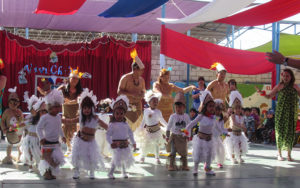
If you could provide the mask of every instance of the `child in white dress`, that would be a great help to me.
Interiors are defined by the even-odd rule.
[[[161,97],[161,93],[155,93],[152,91],[148,91],[145,96],[145,101],[149,104],[149,108],[144,109],[144,113],[143,120],[139,128],[134,132],[142,132],[141,136],[139,139],[139,143],[141,147],[142,152],[141,155],[141,160],[140,158],[141,163],[144,163],[145,157],[148,153],[155,153],[155,156],[157,164],[161,164],[159,157],[159,152],[161,147],[164,147],[166,142],[164,138],[165,127],[166,128],[168,124],[167,123],[164,119],[161,112],[157,107],[159,101]]]
[[[229,133],[230,136],[226,138],[224,142],[225,144],[227,154],[231,157],[231,160],[233,164],[237,164],[238,162],[236,158],[236,156],[241,164],[245,161],[241,157],[246,154],[248,150],[248,144],[247,142],[248,140],[244,133],[246,130],[246,128],[244,124],[244,117],[241,115],[242,111],[242,97],[238,91],[232,91],[230,95],[230,100],[229,105],[233,108],[234,114],[230,115],[229,122],[230,128],[233,131]]]
[[[211,163],[215,156],[215,148],[214,150],[215,144],[212,139],[213,129],[216,124],[216,120],[214,115],[215,109],[215,104],[210,92],[206,90],[201,93],[201,104],[202,108],[200,113],[192,122],[188,124],[186,128],[190,134],[192,129],[195,125],[199,125],[197,134],[194,135],[192,140],[193,146],[193,156],[194,166],[193,175],[196,176],[198,175],[198,167],[200,162],[204,162],[204,169],[207,175],[215,175],[215,174],[211,167]]]
[[[26,162],[29,166],[29,170],[31,173],[34,164],[38,165],[40,161],[41,157],[41,152],[39,140],[37,133],[37,125],[41,117],[47,113],[46,107],[44,99],[38,99],[32,107],[32,108],[36,113],[28,120],[28,124],[26,126],[27,131],[28,131],[22,142],[22,148],[24,156]]]
[[[111,163],[111,168],[107,176],[111,179],[115,178],[113,174],[116,168],[122,168],[123,176],[124,178],[128,178],[126,170],[130,168],[135,162],[131,148],[129,145],[129,139],[135,150],[136,148],[136,144],[133,135],[133,133],[126,121],[125,114],[128,110],[129,102],[128,98],[124,95],[121,95],[116,98],[117,99],[112,101],[111,107],[113,110],[113,116],[110,121],[106,135],[106,138],[112,149],[113,155]]]
[[[219,99],[217,99],[213,101],[215,101],[215,105],[216,107],[215,112],[216,124],[213,129],[213,133],[212,137],[213,141],[215,144],[215,148],[216,154],[215,161],[217,162],[217,166],[220,168],[223,168],[223,166],[225,159],[225,149],[221,135],[222,136],[229,136],[228,133],[227,129],[224,128],[224,117],[222,113],[222,112],[224,108],[223,100]]]
[[[73,179],[79,179],[80,173],[80,169],[83,169],[89,171],[89,175],[90,179],[95,179],[94,171],[99,168],[104,166],[104,165],[99,146],[97,144],[95,138],[95,133],[99,125],[105,129],[107,129],[107,125],[102,121],[98,117],[94,112],[95,108],[98,103],[97,101],[97,97],[93,94],[91,90],[89,93],[88,89],[85,89],[80,96],[78,101],[79,105],[79,112],[80,110],[79,118],[80,130],[77,134],[73,139],[72,144],[72,158],[71,162],[74,167],[74,172]]]

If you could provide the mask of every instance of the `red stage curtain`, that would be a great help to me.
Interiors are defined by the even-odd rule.
[[[161,36],[161,53],[167,56],[180,61],[200,67],[206,68],[210,68],[211,65],[216,62],[220,62],[227,69],[229,73],[248,75],[253,75],[271,72],[274,68],[274,64],[268,62],[265,57],[265,53],[240,50],[224,47],[214,44],[196,39],[174,31],[168,29],[163,26]]]
[[[118,83],[122,75],[131,71],[131,66],[132,60],[130,56],[130,51],[134,48],[136,48],[138,55],[145,64],[144,78],[146,83],[146,88],[150,88],[151,60],[151,41],[137,41],[137,43],[130,43],[123,41],[117,41],[112,38],[104,37],[95,40],[89,44],[85,43],[77,44],[71,44],[66,46],[60,45],[51,45],[34,42],[11,34],[1,30],[0,35],[0,58],[2,58],[5,64],[5,74],[8,78],[5,94],[4,104],[7,105],[8,88],[16,86],[19,96],[23,101],[23,93],[28,90],[30,95],[34,94],[35,75],[51,75],[68,76],[70,71],[69,66],[73,68],[79,67],[79,72],[87,72],[92,75],[92,79],[81,78],[83,88],[87,88],[92,89],[99,99],[108,98],[116,98]],[[26,74],[27,84],[19,84],[18,77],[18,72],[27,65],[29,69],[32,65],[31,73],[28,73],[28,69],[25,69]],[[52,51],[50,49],[57,51],[58,63],[51,63],[49,57]],[[23,109],[25,109],[23,104]]]
[[[215,21],[215,22],[224,23],[232,25],[243,26],[253,26],[267,24],[279,21],[286,18],[294,15],[300,12],[300,1],[298,0],[273,0],[271,1],[263,4],[243,12],[236,14],[232,16]]]
[[[86,0],[39,0],[38,6],[36,10],[35,9],[35,13],[40,14],[44,14],[63,15],[70,15],[76,13],[81,6],[83,5]]]

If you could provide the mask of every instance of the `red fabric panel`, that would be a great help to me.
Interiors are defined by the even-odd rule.
[[[291,16],[292,16],[300,12],[300,1],[298,0],[273,0],[271,1],[263,4],[232,16],[215,21],[216,22],[239,26],[253,26],[267,24],[279,21]]]
[[[162,28],[161,41],[161,53],[167,56],[180,61],[200,67],[206,68],[210,68],[211,65],[216,62],[221,62],[227,70],[230,73],[246,75],[253,75],[271,72],[274,68],[274,64],[268,62],[265,57],[265,53],[240,50],[224,47],[214,44],[196,39],[174,31],[168,29],[163,26]]]
[[[117,95],[117,88],[121,76],[131,71],[131,66],[132,60],[130,56],[130,51],[134,48],[136,48],[138,55],[145,65],[144,77],[146,84],[146,88],[150,88],[151,74],[151,41],[137,41],[136,44],[123,41],[116,41],[115,39],[106,37],[94,40],[91,44],[84,43],[80,44],[71,44],[67,46],[59,45],[50,45],[39,43],[29,40],[1,31],[0,34],[0,58],[2,58],[5,64],[5,68],[4,73],[7,77],[7,83],[4,95],[4,105],[7,105],[7,98],[8,94],[7,89],[16,86],[18,87],[17,91],[21,100],[23,100],[23,93],[28,90],[30,95],[34,94],[35,75],[51,75],[51,66],[53,74],[58,75],[58,68],[61,67],[61,76],[69,76],[69,66],[73,68],[79,67],[79,72],[87,72],[92,75],[92,79],[82,78],[81,81],[82,87],[92,89],[97,96],[99,100],[105,98],[115,98]],[[27,84],[19,84],[18,72],[27,65],[32,66],[30,74],[26,69],[26,74]],[[58,58],[58,62],[54,64],[49,62],[51,51],[50,49],[58,49],[62,52],[57,53]],[[28,110],[23,102],[22,110]],[[22,46],[22,44],[27,44],[28,47]],[[47,73],[44,72],[47,68]]]
[[[38,6],[36,10],[35,9],[35,13],[40,14],[44,14],[63,15],[70,15],[76,13],[81,6],[83,5],[86,0],[39,0]]]

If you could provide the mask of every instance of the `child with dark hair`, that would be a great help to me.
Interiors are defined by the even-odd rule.
[[[136,149],[136,144],[134,138],[133,133],[126,121],[125,114],[129,107],[129,99],[125,95],[121,95],[116,98],[118,99],[112,101],[111,107],[113,110],[113,115],[110,121],[106,135],[106,139],[111,146],[113,153],[111,164],[111,168],[107,176],[111,179],[115,179],[113,174],[116,168],[122,168],[124,178],[129,178],[125,170],[129,168],[134,165],[135,160],[134,160],[131,148],[129,147],[129,143],[128,138],[133,146],[134,150]]]
[[[203,107],[200,113],[192,122],[188,124],[186,128],[188,132],[191,132],[191,128],[198,124],[199,125],[197,134],[193,136],[193,156],[194,166],[193,175],[196,176],[198,175],[198,167],[200,162],[205,163],[204,168],[207,175],[215,175],[215,174],[211,167],[211,163],[214,158],[215,154],[214,143],[212,139],[213,129],[216,123],[215,116],[214,117],[215,109],[215,103],[212,97],[210,92],[206,90],[202,93],[201,98],[202,103],[201,106]]]
[[[244,109],[244,123],[247,130],[246,133],[248,137],[249,141],[252,141],[252,136],[254,135],[255,131],[255,120],[253,116],[251,116],[251,109],[247,107],[247,108]]]
[[[195,108],[191,108],[189,112],[190,118],[192,120],[193,120],[197,117],[198,113],[198,112]]]
[[[29,166],[29,172],[32,172],[32,170],[34,163],[37,165],[39,164],[41,157],[41,153],[39,139],[36,131],[37,127],[37,125],[41,117],[47,113],[46,107],[45,103],[43,99],[38,99],[34,105],[32,105],[32,110],[34,110],[35,114],[31,117],[27,125],[26,124],[26,128],[28,132],[27,134],[22,141],[22,148],[24,155],[25,160],[26,162]]]
[[[261,129],[259,129],[260,131],[260,135],[259,137],[263,139],[261,140],[265,143],[263,144],[273,143],[275,140],[272,139],[273,136],[271,135],[274,133],[275,127],[274,112],[271,108],[267,113],[267,117],[263,123]]]
[[[80,169],[84,169],[89,171],[89,175],[90,179],[94,179],[94,171],[100,167],[100,166],[104,167],[102,156],[100,154],[99,148],[96,142],[95,137],[95,133],[99,125],[100,126],[107,130],[107,125],[96,116],[95,111],[94,113],[97,103],[97,97],[93,95],[92,91],[89,92],[86,88],[82,93],[79,98],[79,109],[80,113],[79,118],[80,130],[77,134],[72,141],[72,158],[71,162],[74,167],[74,172],[73,179],[78,179],[80,175]]]
[[[196,109],[192,108],[191,108],[189,112],[190,120],[192,121],[197,117],[198,113],[198,111]],[[192,128],[191,132],[191,135],[190,140],[192,140],[192,138],[196,133],[197,135],[198,129],[198,125],[196,125]]]
[[[220,99],[216,99],[214,100],[216,108],[215,109],[215,115],[216,123],[213,129],[213,137],[212,137],[214,144],[215,142],[216,159],[217,165],[219,168],[223,168],[223,166],[225,159],[225,150],[223,142],[221,136],[228,136],[228,132],[227,129],[224,128],[224,118],[222,112],[224,109],[224,102]]]

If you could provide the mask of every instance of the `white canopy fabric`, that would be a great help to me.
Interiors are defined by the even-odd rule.
[[[237,12],[246,7],[255,1],[256,0],[214,0],[214,1],[201,8],[197,11],[183,18],[179,19],[162,18],[158,18],[159,20],[168,24],[180,24],[178,23],[189,24],[196,23],[209,22],[224,18],[233,14]]]

